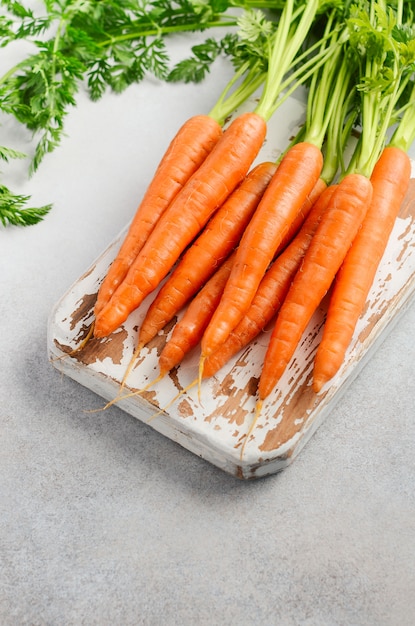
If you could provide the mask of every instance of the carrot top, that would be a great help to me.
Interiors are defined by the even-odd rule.
[[[260,10],[245,10],[238,21],[240,41],[240,46],[246,50],[247,56],[245,63],[240,63],[245,56],[239,52],[235,58],[237,69],[235,75],[225,89],[210,113],[216,119],[222,121],[264,83],[255,112],[268,121],[283,102],[301,85],[305,83],[316,70],[334,52],[334,47],[322,48],[320,38],[311,44],[311,34],[319,11],[323,14],[329,7],[339,5],[334,1],[314,0],[299,3],[294,0],[287,0],[283,5],[278,20],[268,20]],[[329,32],[324,37],[330,40],[333,33]]]
[[[235,73],[223,90],[209,114],[221,124],[225,122],[229,115],[245,102],[264,83],[267,74],[269,59],[269,49],[268,40],[272,37],[275,30],[275,23],[267,20],[261,11],[245,10],[237,21],[238,30],[237,34],[238,42],[232,52],[232,62],[235,68]]]
[[[404,21],[407,11],[403,0],[397,0],[394,11],[384,0],[371,0],[352,7],[347,22],[350,36],[349,40],[350,52],[354,57],[357,66],[356,85],[360,101],[360,137],[347,169],[348,172],[357,172],[369,177],[386,143],[388,131],[397,120],[397,112],[400,100],[413,74],[415,59],[415,29]],[[404,126],[394,140],[401,141],[408,147],[408,140],[413,137],[411,132],[409,138],[404,139]],[[412,116],[409,112],[405,120],[410,125],[408,119]]]
[[[255,112],[267,119],[269,119],[281,104],[299,85],[304,83],[310,74],[310,62],[307,58],[313,50],[313,46],[307,46],[306,56],[301,55],[302,49],[310,34],[319,10],[323,4],[322,0],[313,0],[299,4],[292,0],[287,0],[280,17],[270,51],[268,71],[264,87]],[[297,62],[302,69],[293,72]],[[315,58],[311,62],[311,69],[315,64]],[[326,8],[331,4],[324,3]],[[301,56],[301,63],[298,62]]]
[[[324,166],[320,177],[329,185],[334,179],[341,163],[341,156],[344,152],[344,147],[348,139],[355,116],[352,116],[352,123],[347,122],[354,94],[353,83],[353,65],[347,55],[348,32],[344,24],[343,18],[338,12],[337,8],[333,8],[326,23],[324,34],[320,42],[319,57],[324,59],[324,63],[317,64],[308,86],[305,124],[300,133],[301,140],[311,143],[324,150]]]

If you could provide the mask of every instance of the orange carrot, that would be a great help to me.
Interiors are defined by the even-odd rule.
[[[206,358],[203,369],[203,377],[211,377],[224,366],[232,356],[236,354],[258,335],[262,332],[276,314],[281,306],[308,247],[335,190],[336,185],[331,185],[325,189],[316,201],[298,233],[292,241],[276,259],[263,277],[253,300],[247,312],[237,326],[233,329],[225,342],[213,354]]]
[[[146,345],[179,311],[213,274],[230,252],[237,245],[277,166],[269,162],[263,162],[252,169],[245,179],[215,214],[199,237],[186,252],[179,264],[173,271],[168,280],[162,287],[147,311],[139,332],[138,347]],[[297,232],[318,197],[326,185],[323,180],[319,179],[298,214],[278,248],[282,250]]]
[[[275,163],[263,162],[252,169],[245,178],[213,216],[201,234],[186,252],[180,261],[158,293],[147,311],[139,332],[138,345],[144,346],[178,313],[189,300],[204,284],[237,245],[269,182],[277,167]]]
[[[283,236],[274,256],[276,257],[291,242],[299,231],[317,201],[321,195],[327,188],[327,184],[324,179],[320,177],[317,181],[309,195],[308,194],[300,210],[287,229],[285,236]]]
[[[202,339],[202,360],[214,352],[224,342],[231,331],[242,318],[251,303],[259,284],[281,241],[319,178],[323,162],[321,150],[313,144],[302,142],[291,147],[282,160],[253,217],[242,238],[233,267],[222,298]]]
[[[318,305],[328,290],[348,250],[360,227],[372,197],[372,184],[368,178],[360,174],[348,174],[339,184],[305,255],[302,265],[297,272],[277,317],[266,354],[258,388],[259,406],[274,388],[292,357],[306,327]]]
[[[120,249],[100,287],[95,306],[96,315],[110,299],[115,290],[127,274],[128,270],[159,218],[192,174],[196,171],[222,135],[222,126],[209,115],[196,115],[187,120],[174,137],[160,162],[151,182],[133,218]]]
[[[322,338],[317,351],[314,364],[313,389],[318,393],[324,384],[333,377],[340,368],[351,340],[358,320],[363,310],[370,289],[401,205],[408,188],[411,174],[411,166],[409,157],[403,150],[390,146],[384,149],[374,168],[371,178],[373,189],[372,201],[361,227],[336,277],[331,296]]]
[[[161,352],[159,359],[160,377],[162,377],[174,367],[180,363],[186,354],[200,342],[204,331],[213,313],[217,306],[230,273],[235,255],[234,252],[221,266],[211,278],[206,283],[196,296],[192,300],[184,313],[182,318],[176,323],[171,336]]]
[[[95,321],[94,332],[95,337],[105,337],[119,327],[127,318],[160,283],[170,270],[183,251],[199,233],[211,216],[223,203],[245,176],[258,153],[265,138],[267,127],[266,120],[255,113],[250,112],[242,114],[235,118],[216,145],[160,218],[131,267],[123,282],[114,293],[111,299],[98,314]]]
[[[308,213],[303,225],[295,238],[278,258],[263,278],[249,310],[244,318],[219,350],[206,360],[206,376],[212,376],[234,354],[258,334],[270,320],[283,299],[283,294],[289,285],[293,274],[301,259],[304,249],[316,227],[325,205],[334,188],[328,188],[325,194],[321,193],[324,183],[319,183],[313,191],[313,198],[320,194],[315,206],[310,210],[310,199],[307,199],[299,215],[303,218]],[[190,303],[182,318],[176,323],[171,336],[160,356],[160,370],[162,376],[179,363],[189,351],[199,343],[222,294],[234,260],[236,252],[234,252],[210,279]],[[296,233],[299,227],[299,219],[293,224]],[[284,247],[285,240],[280,247]]]

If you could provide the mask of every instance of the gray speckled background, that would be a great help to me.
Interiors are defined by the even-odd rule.
[[[34,203],[54,201],[54,210],[41,225],[28,229],[0,230],[0,317],[1,321],[0,432],[0,622],[2,626],[137,625],[206,625],[413,626],[415,615],[415,308],[413,304],[291,467],[280,474],[255,482],[239,482],[114,407],[105,412],[87,413],[103,405],[100,398],[73,381],[61,376],[48,362],[46,352],[47,319],[53,305],[125,225],[171,134],[189,114],[209,110],[221,90],[215,74],[203,86],[163,86],[152,83],[128,91],[122,98],[109,96],[95,105],[82,98],[67,120],[67,137],[58,151],[46,158],[38,173],[28,184],[21,164],[8,175],[14,187],[32,194]],[[30,140],[8,120],[2,128],[23,149]]]

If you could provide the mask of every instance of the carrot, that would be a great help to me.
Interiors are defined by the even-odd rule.
[[[263,331],[277,313],[283,302],[298,268],[336,188],[336,185],[329,185],[323,192],[316,201],[298,233],[292,241],[276,259],[263,277],[253,300],[246,314],[222,345],[210,356],[204,361],[203,376],[210,377],[217,373],[228,361],[232,357]]]
[[[236,246],[277,166],[269,162],[264,162],[254,167],[242,183],[212,218],[198,239],[194,242],[158,293],[148,310],[139,331],[138,350],[152,339],[179,311],[213,274],[228,255],[230,250]],[[325,187],[325,182],[319,178],[278,248],[283,249],[294,236],[307,216],[315,202]]]
[[[202,340],[202,360],[216,351],[243,317],[251,302],[262,278],[285,234],[318,180],[322,168],[323,158],[320,148],[307,142],[301,142],[291,147],[282,160],[241,240],[233,267],[222,297]]]
[[[161,352],[159,359],[160,377],[162,377],[174,367],[182,361],[185,355],[199,343],[206,327],[218,303],[231,270],[235,255],[234,252],[220,267],[216,272],[206,283],[196,296],[192,300],[181,318],[175,325],[171,336]]]
[[[258,388],[259,404],[263,401],[272,391],[291,359],[306,327],[318,305],[328,290],[363,220],[372,196],[372,185],[368,178],[359,174],[349,174],[340,182],[333,195],[330,203],[304,257],[303,263],[296,274],[277,317],[265,358]]]
[[[165,152],[133,218],[120,249],[100,287],[95,306],[96,315],[109,300],[117,287],[123,280],[136,257],[159,218],[192,174],[196,171],[222,135],[222,127],[217,121],[208,115],[196,115],[187,120],[176,134]]]
[[[162,287],[149,307],[139,332],[138,345],[144,346],[173,318],[210,277],[239,242],[241,237],[277,167],[275,163],[263,162],[252,169],[240,184],[213,216],[201,234],[186,252],[166,282]]]
[[[192,300],[181,319],[176,323],[171,336],[160,356],[160,369],[163,376],[174,367],[179,364],[186,354],[199,343],[223,292],[227,280],[235,257],[235,251],[221,266]],[[316,208],[310,208],[313,203],[322,201],[317,199],[321,196],[325,185],[323,181],[319,180],[310,196],[306,201],[286,239],[282,243],[279,248],[283,249],[288,241],[296,235],[300,227],[300,217],[304,223],[299,234],[289,247],[294,244],[297,248],[301,246],[299,242],[304,228],[311,229],[311,222],[317,221],[312,215],[316,215]],[[286,253],[285,251],[268,272],[262,281],[251,307],[252,309],[264,282],[268,282],[269,288],[265,290],[262,297],[264,306],[274,309],[275,305],[273,303],[278,296],[276,292],[276,281],[271,281],[271,275],[276,269],[276,265],[280,263]],[[207,359],[206,364],[208,372],[212,364],[219,361],[219,353],[225,353],[231,343],[230,338],[234,336],[232,332],[227,342],[212,357]],[[256,333],[246,339],[246,343],[262,330],[268,319],[260,322]],[[235,343],[240,340],[239,333],[235,332]],[[241,343],[228,358],[242,347]],[[241,336],[247,337],[242,330],[241,323],[237,328],[241,327]],[[262,319],[266,318],[265,312]],[[306,228],[306,221],[309,225]]]
[[[327,188],[327,183],[321,176],[317,181],[310,194],[306,198],[301,208],[287,230],[285,236],[283,236],[276,252],[275,257],[279,255],[292,241],[302,227],[306,219],[316,203]]]
[[[384,148],[371,176],[373,188],[373,198],[361,227],[337,274],[331,296],[322,338],[317,350],[314,364],[313,389],[318,393],[325,383],[333,377],[339,369],[351,340],[358,320],[363,310],[371,286],[388,241],[400,207],[408,188],[411,172],[410,160],[406,152],[392,146]]]
[[[117,289],[108,303],[98,314],[95,321],[94,333],[95,337],[105,337],[119,327],[127,318],[159,284],[171,269],[183,251],[206,224],[210,217],[223,203],[245,176],[263,144],[266,135],[267,123],[260,115],[251,112],[241,114],[233,120],[211,152],[163,214],[130,269],[122,284]]]

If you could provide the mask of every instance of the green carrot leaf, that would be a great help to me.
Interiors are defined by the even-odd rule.
[[[0,185],[0,221],[3,226],[13,225],[18,226],[27,226],[39,223],[47,214],[51,209],[52,205],[47,205],[40,207],[28,207],[26,206],[31,196],[16,194],[10,191],[6,186]]]
[[[15,150],[5,146],[0,146],[0,160],[1,160],[7,163],[12,159],[22,159],[26,157],[26,154],[25,154],[20,151]]]

